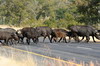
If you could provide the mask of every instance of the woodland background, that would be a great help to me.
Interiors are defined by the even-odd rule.
[[[39,26],[48,26],[54,28],[65,28],[72,25],[91,25],[97,27],[97,28],[100,27],[100,0],[0,0],[0,22],[1,26],[2,24],[6,25],[23,26],[30,26],[34,27]]]

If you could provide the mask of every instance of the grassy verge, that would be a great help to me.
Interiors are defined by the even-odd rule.
[[[92,61],[89,64],[87,64],[83,62],[80,62],[80,64],[77,65],[71,64],[70,63],[65,63],[66,62],[56,61],[56,60],[47,60],[47,59],[42,59],[42,60],[34,59],[32,56],[28,55],[26,57],[25,55],[19,55],[19,56],[15,56],[14,54],[13,57],[11,56],[11,57],[0,56],[0,66],[100,66],[100,63],[99,63],[98,62],[94,64]],[[69,62],[71,62],[71,63],[77,63],[74,61],[69,60]],[[19,56],[21,56],[19,57]],[[21,58],[20,58],[21,57]]]

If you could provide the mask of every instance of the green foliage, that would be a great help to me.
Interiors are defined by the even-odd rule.
[[[89,24],[93,25],[98,24],[100,23],[100,12],[99,14],[100,8],[100,0],[0,0],[0,24],[5,24],[19,26],[34,26],[32,27],[41,26],[47,26],[57,28],[65,28],[72,25],[78,25]]]
[[[56,28],[57,27],[57,23],[55,19],[52,19],[44,21],[44,23],[43,24],[50,27]]]
[[[66,9],[62,8],[61,8],[57,10],[56,11],[56,19],[63,19],[65,17]]]
[[[82,4],[78,6],[78,12],[84,15],[85,16],[80,17],[79,23],[80,22],[84,22],[86,24],[90,24],[91,25],[100,23],[100,12],[99,14],[100,8],[100,0],[85,0],[85,3]],[[87,3],[86,4],[86,2],[87,2]]]

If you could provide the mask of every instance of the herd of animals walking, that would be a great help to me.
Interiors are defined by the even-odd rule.
[[[16,43],[23,42],[24,44],[24,38],[26,38],[26,42],[29,46],[31,38],[34,44],[35,42],[36,44],[39,43],[39,37],[44,37],[43,40],[44,43],[46,37],[48,37],[48,38],[50,41],[50,43],[55,42],[59,42],[63,39],[64,42],[66,43],[71,42],[71,38],[72,38],[77,42],[81,42],[84,38],[85,37],[86,37],[86,41],[84,41],[88,43],[90,39],[90,36],[92,36],[94,42],[96,42],[94,38],[95,36],[96,38],[96,39],[100,40],[100,30],[98,30],[95,28],[91,26],[87,25],[77,25],[73,26],[70,26],[68,29],[70,30],[62,29],[57,28],[59,29],[53,29],[49,27],[45,26],[41,26],[37,27],[33,28],[35,27],[25,27],[21,29],[17,30],[16,30],[12,28],[0,28],[0,43],[4,44],[2,45],[7,45],[11,44],[10,45],[14,44],[14,42],[18,42]],[[80,41],[79,37],[83,37],[82,38]],[[66,39],[66,37],[69,37],[69,39]],[[58,39],[59,38],[61,39]]]

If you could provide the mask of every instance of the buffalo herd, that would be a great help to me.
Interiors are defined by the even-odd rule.
[[[86,41],[88,43],[90,39],[90,35],[92,37],[94,42],[96,42],[94,38],[94,37],[99,40],[100,40],[100,30],[98,30],[95,28],[89,25],[73,25],[75,26],[70,26],[67,31],[67,29],[59,29],[61,28],[53,29],[49,27],[45,26],[34,27],[36,28],[32,27],[25,27],[21,29],[17,30],[16,30],[12,28],[0,28],[0,43],[4,44],[2,45],[7,45],[11,44],[10,45],[14,44],[14,42],[16,43],[20,43],[20,42],[24,43],[25,42],[24,38],[26,38],[26,42],[29,46],[30,44],[30,40],[34,41],[32,42],[35,43],[37,44],[39,41],[39,37],[43,37],[43,42],[45,42],[45,38],[48,37],[48,38],[50,42],[50,43],[55,42],[60,42],[62,40],[66,43],[71,42],[71,38],[72,38],[77,42],[81,42],[84,38],[85,36],[86,38],[85,42]],[[79,37],[83,37],[82,38],[80,41]],[[68,37],[68,40],[65,38]]]

